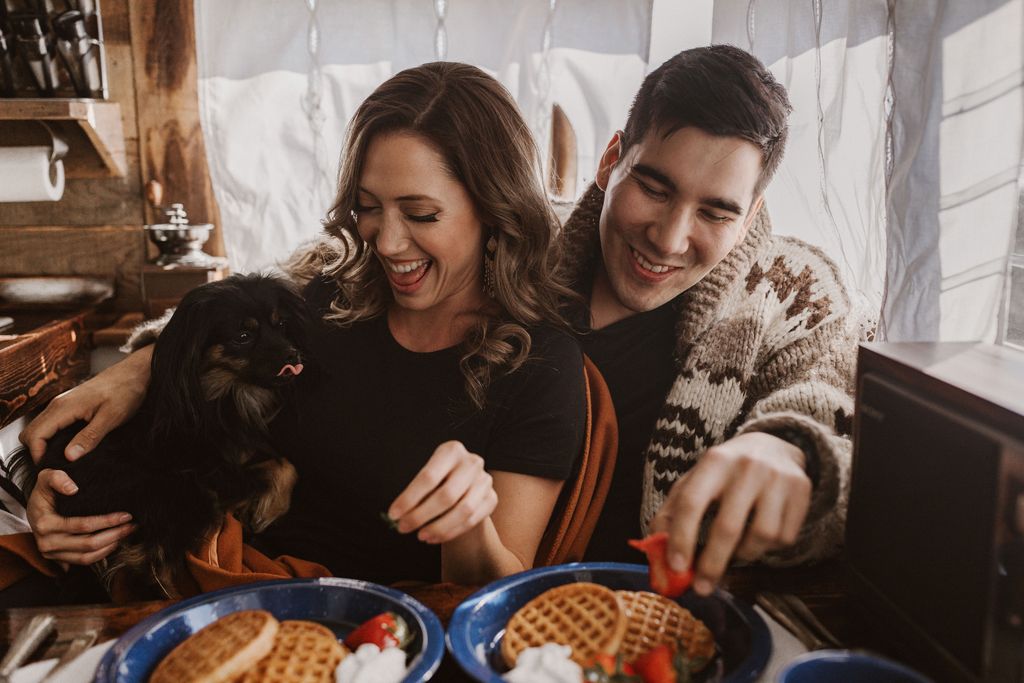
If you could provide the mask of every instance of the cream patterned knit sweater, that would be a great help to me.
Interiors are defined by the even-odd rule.
[[[817,473],[810,509],[797,544],[763,559],[769,564],[793,564],[836,554],[842,543],[850,471],[854,373],[857,341],[870,328],[851,314],[850,302],[834,264],[819,250],[797,239],[773,236],[766,210],[762,210],[742,243],[682,297],[677,326],[676,362],[678,373],[661,409],[646,455],[641,521],[645,531],[673,483],[694,466],[706,449],[739,434],[754,431],[793,435],[809,453],[808,473]],[[605,193],[592,185],[561,231],[571,279],[588,292],[600,257],[598,223]]]

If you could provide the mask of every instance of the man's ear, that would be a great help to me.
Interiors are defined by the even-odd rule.
[[[616,131],[607,146],[601,158],[595,181],[599,188],[603,191],[607,189],[613,167],[620,157],[621,153],[621,141],[622,131]]]
[[[744,240],[750,228],[757,217],[763,205],[765,195],[761,194],[756,197],[752,202],[746,218],[745,217],[741,231],[736,242],[738,244]]]

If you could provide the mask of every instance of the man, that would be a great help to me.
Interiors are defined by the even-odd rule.
[[[737,48],[723,45],[686,51],[672,58],[644,79],[625,126],[608,144],[595,180],[564,228],[563,239],[573,279],[588,302],[590,331],[579,339],[608,382],[619,423],[620,445],[611,491],[587,552],[587,559],[637,560],[624,541],[648,531],[669,531],[669,563],[681,571],[695,561],[695,591],[709,593],[732,557],[788,564],[819,557],[839,549],[850,455],[849,433],[856,332],[848,323],[849,301],[833,265],[817,250],[797,240],[772,236],[762,200],[764,189],[779,164],[785,143],[790,106],[784,89],[755,58]],[[711,509],[718,511],[702,530],[702,522]],[[698,556],[698,536],[706,540]]]
[[[693,564],[697,592],[709,593],[733,557],[788,564],[823,556],[839,547],[851,450],[848,438],[856,334],[846,322],[850,304],[833,265],[817,250],[794,239],[772,237],[761,194],[783,155],[789,106],[784,90],[756,59],[736,47],[718,46],[682,52],[647,76],[623,130],[615,134],[603,156],[596,179],[561,233],[570,274],[588,306],[581,313],[581,343],[607,379],[619,421],[620,446],[611,491],[588,550],[588,559],[639,560],[625,540],[661,529],[670,532],[670,564],[681,570]],[[88,451],[123,418],[148,370],[148,356],[140,352],[108,371],[103,385],[83,384],[72,399],[58,399],[21,436],[35,454],[58,427],[80,418],[91,422],[67,449],[71,458]],[[38,495],[32,512],[53,549],[39,548],[52,559],[80,563],[105,556],[130,529],[130,524],[111,516],[71,520],[56,518],[46,495]],[[43,489],[73,492],[73,484],[56,472]]]

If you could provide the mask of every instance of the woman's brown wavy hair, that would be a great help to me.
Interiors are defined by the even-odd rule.
[[[528,128],[511,96],[499,82],[476,67],[459,63],[435,62],[404,70],[378,87],[358,108],[350,124],[342,156],[338,195],[324,228],[334,239],[317,260],[322,264],[320,272],[336,280],[340,291],[327,318],[345,324],[382,315],[393,299],[383,268],[357,230],[355,217],[359,180],[370,142],[378,135],[400,132],[412,133],[429,142],[443,157],[447,172],[468,190],[483,226],[485,240],[495,236],[493,304],[477,312],[477,320],[462,343],[461,367],[468,396],[475,406],[482,408],[491,379],[517,369],[527,358],[532,344],[526,326],[545,324],[564,325],[558,309],[571,294],[557,273],[553,243],[558,224],[543,190],[538,151]]]

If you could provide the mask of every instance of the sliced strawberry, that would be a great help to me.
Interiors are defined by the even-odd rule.
[[[678,677],[674,662],[674,649],[666,644],[662,644],[642,655],[633,662],[634,669],[642,678],[644,683],[678,683]]]
[[[634,670],[630,664],[623,661],[621,656],[615,656],[603,653],[598,653],[591,658],[584,667],[584,683],[641,683]]]
[[[376,645],[382,650],[388,647],[403,647],[408,641],[410,636],[407,624],[402,618],[391,612],[384,612],[373,617],[362,624],[349,634],[344,641],[345,645],[353,651],[363,644],[370,643]]]
[[[648,558],[651,589],[665,597],[676,598],[688,589],[693,580],[693,572],[690,567],[681,572],[674,571],[669,567],[667,559],[667,548],[668,536],[666,532],[660,532],[650,535],[641,540],[628,540],[629,545],[645,553]]]

